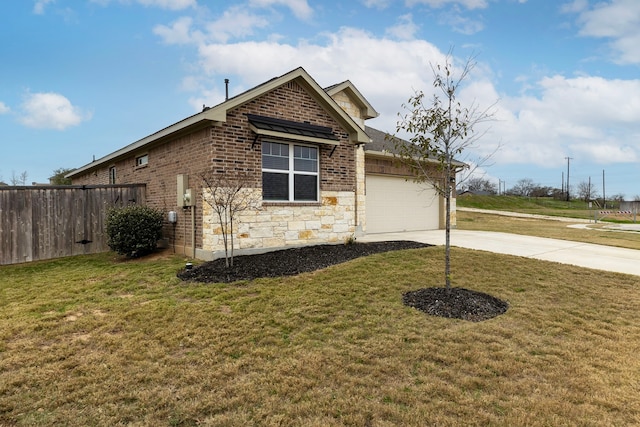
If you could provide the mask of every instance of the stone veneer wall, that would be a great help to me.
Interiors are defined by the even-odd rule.
[[[355,235],[362,235],[366,230],[366,195],[365,172],[365,156],[363,147],[356,147],[355,157],[356,171],[355,218]],[[363,117],[361,109],[345,91],[341,91],[331,96],[341,108],[363,129],[365,128],[365,120]]]
[[[365,153],[363,147],[358,147],[355,154],[356,162],[356,180],[357,184],[356,188],[355,201],[356,228],[355,232],[356,236],[366,232],[366,185],[365,162]]]
[[[234,246],[237,254],[263,251],[269,249],[323,243],[342,243],[355,234],[355,212],[354,207],[355,193],[348,191],[321,191],[321,204],[263,204],[257,209],[249,210],[239,214],[235,225]],[[203,248],[202,259],[214,259],[224,255],[224,244],[222,232],[217,215],[207,203],[203,203]],[[261,200],[261,189],[251,189],[255,192],[254,199]]]
[[[365,122],[360,109],[347,94],[343,90],[333,95],[332,97],[336,102],[357,124],[364,129],[365,125]]]

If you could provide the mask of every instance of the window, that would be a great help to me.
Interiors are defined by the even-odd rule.
[[[148,154],[144,154],[136,158],[136,167],[138,167],[143,166],[148,164]]]
[[[111,166],[109,169],[109,184],[116,184],[116,170],[115,166]]]
[[[263,199],[269,201],[318,201],[318,147],[262,141],[262,161]]]

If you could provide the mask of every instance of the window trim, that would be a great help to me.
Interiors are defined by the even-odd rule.
[[[109,184],[114,185],[116,184],[117,176],[117,172],[116,167],[117,166],[113,165],[111,166],[110,166],[108,171],[109,177]]]
[[[287,178],[289,199],[264,199],[264,182],[262,182],[263,193],[262,198],[263,202],[268,203],[312,204],[320,202],[320,147],[317,145],[300,143],[296,141],[263,140],[261,144],[270,143],[280,144],[288,146],[288,169],[275,169],[265,168],[261,165],[261,174],[268,173],[286,174]],[[316,172],[298,171],[295,170],[295,162],[294,151],[296,146],[303,147],[307,147],[315,149],[317,154],[316,163]],[[295,187],[294,183],[296,175],[311,176],[316,176],[315,200],[295,200]],[[261,163],[263,154],[261,149]]]
[[[146,167],[147,166],[149,161],[149,157],[148,153],[146,153],[135,157],[135,167],[138,168]]]

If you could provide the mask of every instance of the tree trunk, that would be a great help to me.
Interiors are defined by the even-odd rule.
[[[445,184],[445,277],[446,289],[451,289],[451,276],[450,272],[451,268],[450,263],[450,233],[451,223],[450,219],[451,207],[451,174],[450,165],[448,164],[446,169]]]

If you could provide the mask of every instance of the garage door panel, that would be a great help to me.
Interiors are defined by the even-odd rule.
[[[418,183],[398,177],[375,175],[366,175],[366,225],[368,233],[427,230],[439,228],[439,198],[435,190],[426,184]]]

